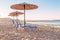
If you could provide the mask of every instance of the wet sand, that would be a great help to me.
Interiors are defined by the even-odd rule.
[[[0,40],[60,40],[60,28],[58,27],[56,27],[52,26],[52,27],[49,25],[43,25],[31,24],[26,24],[28,25],[37,26],[39,28],[28,28],[30,29],[26,28],[25,29],[23,28],[18,28],[18,31],[14,28],[12,24],[7,24],[9,25],[6,24],[2,24],[4,25],[0,25]]]

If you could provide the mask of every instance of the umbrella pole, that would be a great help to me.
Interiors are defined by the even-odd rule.
[[[18,28],[17,30],[18,26],[18,16],[15,17],[17,18],[16,21],[17,25],[16,23],[17,27],[16,25],[16,30],[18,33]]]
[[[26,23],[25,14],[25,3],[24,5],[24,27]]]
[[[13,17],[13,25],[14,23],[14,15]]]

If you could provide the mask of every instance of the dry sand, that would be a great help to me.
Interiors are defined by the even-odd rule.
[[[8,24],[2,24],[4,25],[0,25],[0,40],[60,40],[60,28],[56,27],[52,27],[48,25],[42,25],[30,24],[26,24],[28,25],[37,26],[39,28],[28,28],[30,29],[26,28],[25,29],[23,28],[18,28],[18,31],[14,28],[12,24],[6,25]]]

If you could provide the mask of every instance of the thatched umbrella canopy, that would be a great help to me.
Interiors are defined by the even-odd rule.
[[[24,10],[30,10],[38,8],[39,7],[33,4],[16,4],[11,6],[12,9],[22,10],[26,9]],[[25,8],[24,9],[24,7],[25,7]]]
[[[20,15],[24,14],[24,13],[16,11],[17,12],[12,12],[7,16],[11,16],[16,17],[14,16],[18,17]]]

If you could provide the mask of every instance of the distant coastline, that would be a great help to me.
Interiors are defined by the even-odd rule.
[[[60,20],[27,20],[27,22],[60,22]]]

